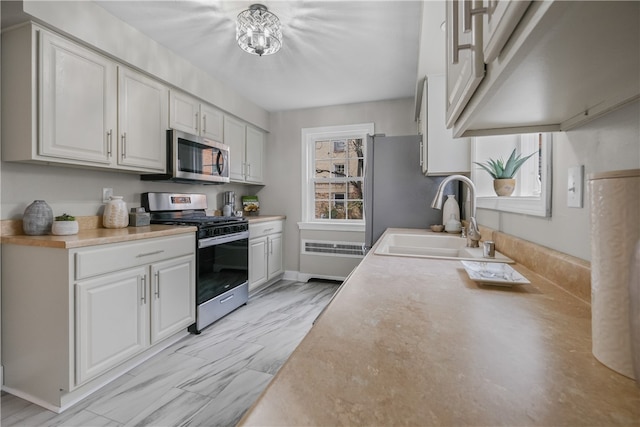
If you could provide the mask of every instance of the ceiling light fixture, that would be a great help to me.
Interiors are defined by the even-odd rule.
[[[282,33],[280,27],[280,21],[276,15],[268,11],[264,5],[260,4],[253,4],[246,10],[237,15],[236,35],[236,39],[240,48],[249,53],[261,56],[276,53],[282,45]]]

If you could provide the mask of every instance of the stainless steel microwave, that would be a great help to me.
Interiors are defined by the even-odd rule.
[[[165,174],[150,174],[141,176],[142,180],[182,182],[187,183],[220,184],[229,183],[229,147],[223,143],[183,132],[171,128],[167,133],[167,170]]]

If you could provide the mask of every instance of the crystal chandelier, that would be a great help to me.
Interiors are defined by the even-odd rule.
[[[273,54],[279,50],[282,44],[282,35],[280,27],[280,22],[277,16],[267,10],[266,6],[259,4],[253,4],[246,10],[237,15],[236,35],[236,39],[240,48],[249,53],[261,56]]]

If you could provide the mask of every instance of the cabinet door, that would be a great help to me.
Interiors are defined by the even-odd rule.
[[[260,237],[262,238],[251,239],[249,242],[249,286],[250,290],[253,289],[268,280],[268,264],[267,266],[268,241],[267,237]]]
[[[148,294],[145,267],[140,267],[77,283],[75,288],[76,294],[76,384],[80,384],[102,373],[145,349],[149,343],[148,327]]]
[[[250,127],[246,127],[246,182],[261,183],[263,182],[263,173],[264,141],[265,137],[264,133]]]
[[[160,83],[128,68],[119,66],[119,105],[118,109],[119,125],[119,164],[133,170],[152,171],[164,172],[166,168],[166,131],[168,127],[168,89]]]
[[[223,126],[224,116],[221,111],[207,104],[200,104],[200,122],[201,136],[216,141],[221,142],[224,140],[223,136]]]
[[[495,0],[488,0],[486,7],[487,13],[483,23],[483,49],[484,61],[488,64],[492,62],[499,54],[532,1],[521,0],[517,1]]]
[[[170,90],[170,97],[169,124],[170,128],[182,131],[187,133],[196,135],[198,134],[199,108],[199,101],[192,97],[181,92]]]
[[[230,147],[230,180],[243,181],[245,180],[245,157],[246,127],[244,123],[231,117],[225,116],[224,121],[224,143]]]
[[[482,1],[454,0],[447,2],[446,9],[446,40],[446,88],[447,92],[446,107],[446,128],[451,128],[464,109],[469,100],[484,77],[484,62],[481,45],[482,35],[482,15],[478,14],[465,21],[464,17],[473,2],[474,7],[481,7]],[[459,48],[466,45],[468,48]],[[465,29],[466,24],[469,28]]]
[[[153,344],[173,334],[181,329],[185,329],[195,321],[195,307],[196,303],[195,288],[195,256],[186,256],[151,265],[151,272],[152,281],[151,286],[151,343]]]
[[[445,80],[443,75],[429,75],[426,80],[423,101],[426,97],[427,127],[427,133],[423,137],[423,171],[426,175],[435,176],[449,175],[457,173],[470,173],[470,138],[453,138],[452,131],[445,126]]]
[[[269,280],[283,272],[282,255],[282,234],[276,234],[268,237],[268,242],[269,246],[268,251],[268,278]]]
[[[117,96],[116,65],[106,58],[55,35],[42,31],[40,53],[40,108],[39,151],[40,155],[87,162],[95,166],[108,166],[112,163],[111,149],[115,149]]]

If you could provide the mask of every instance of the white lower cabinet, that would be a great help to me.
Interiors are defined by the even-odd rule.
[[[76,285],[76,377],[78,383],[83,383],[145,349],[148,345],[148,322],[146,305],[144,301],[146,292],[145,288],[146,268],[141,267],[80,282]]]
[[[249,289],[252,290],[268,282],[278,278],[284,272],[283,267],[283,221],[279,220],[275,221],[269,221],[256,224],[249,224],[249,231],[250,235],[249,246]]]
[[[188,326],[195,322],[195,232],[177,235],[71,249],[65,249],[3,244],[2,350],[5,390],[52,410],[64,409],[173,342],[187,332]],[[29,260],[28,268],[23,260]]]
[[[191,324],[195,321],[195,287],[191,285],[195,272],[195,259],[191,256],[187,256],[151,265],[151,293],[149,297],[151,305],[151,343],[155,344]]]

